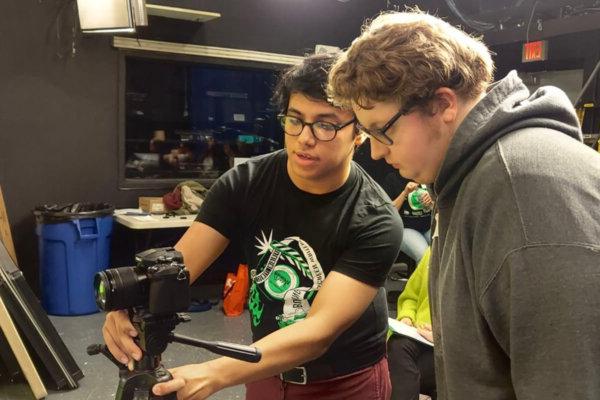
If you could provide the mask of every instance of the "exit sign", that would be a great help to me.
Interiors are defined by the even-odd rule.
[[[522,57],[522,63],[529,62],[543,61],[547,60],[547,41],[542,41],[528,42],[523,44]]]

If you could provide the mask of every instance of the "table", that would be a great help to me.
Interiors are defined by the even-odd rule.
[[[137,208],[115,209],[114,218],[116,224],[113,235],[111,254],[111,266],[118,266],[131,265],[135,262],[134,255],[141,251],[152,248],[173,246],[196,219],[197,214],[177,216],[177,215],[166,218],[164,214],[154,215],[148,214]]]
[[[163,214],[154,215],[145,213],[138,209],[116,209],[114,215],[114,221],[131,229],[139,230],[150,229],[183,228],[191,226],[197,216],[196,214],[186,215],[172,215],[167,216]]]

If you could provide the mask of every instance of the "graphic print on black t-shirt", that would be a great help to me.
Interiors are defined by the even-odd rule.
[[[312,247],[298,236],[287,237],[280,240],[274,239],[272,231],[266,236],[261,230],[262,238],[256,236],[259,262],[250,272],[252,282],[249,298],[249,307],[253,327],[261,326],[264,311],[263,298],[271,302],[281,302],[281,312],[275,316],[278,327],[282,328],[305,318],[310,308],[310,304],[323,283],[325,275],[315,252]]]

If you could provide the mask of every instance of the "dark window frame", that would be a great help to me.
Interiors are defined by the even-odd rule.
[[[131,57],[180,62],[194,64],[210,64],[218,66],[231,67],[237,67],[266,70],[281,71],[287,65],[260,62],[178,54],[130,50],[119,50],[118,63],[118,125],[117,129],[118,135],[118,190],[154,189],[165,189],[170,190],[179,183],[189,178],[158,179],[152,178],[136,179],[126,178],[125,174],[126,152],[126,58]],[[197,179],[200,183],[206,187],[210,187],[218,178],[211,179]]]

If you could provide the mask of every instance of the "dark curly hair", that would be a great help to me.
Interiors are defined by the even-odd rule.
[[[326,91],[328,72],[336,59],[336,55],[326,54],[314,54],[305,57],[301,63],[290,67],[282,73],[275,88],[272,98],[272,103],[280,112],[285,113],[287,110],[290,97],[293,92],[301,93],[312,99],[319,100],[328,101]]]

